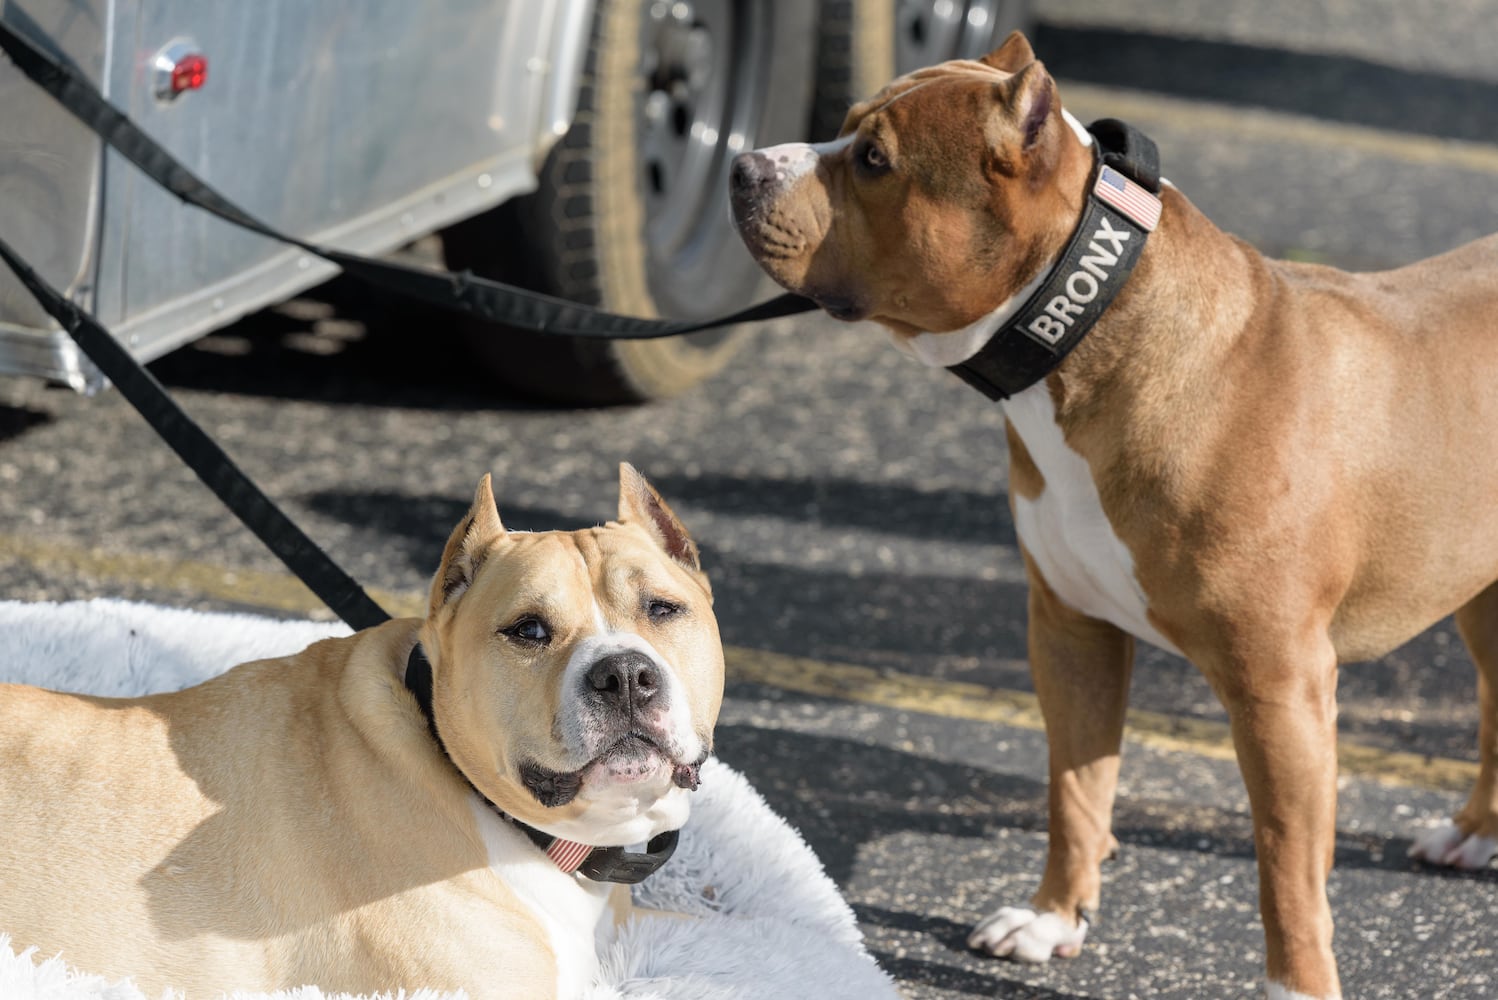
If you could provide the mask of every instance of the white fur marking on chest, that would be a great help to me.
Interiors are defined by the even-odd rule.
[[[1180,652],[1147,620],[1147,600],[1136,578],[1132,555],[1115,533],[1102,508],[1100,497],[1085,458],[1068,446],[1058,424],[1047,384],[1043,381],[1002,402],[1005,414],[1044,478],[1044,491],[1034,500],[1014,496],[1016,532],[1048,584],[1067,605],[1087,615],[1108,622],[1169,652]]]
[[[581,997],[596,975],[600,935],[612,933],[612,911],[608,905],[612,887],[562,872],[513,826],[498,817],[487,804],[474,795],[470,802],[487,852],[490,869],[501,879],[542,926],[557,963],[556,997],[563,999]]]

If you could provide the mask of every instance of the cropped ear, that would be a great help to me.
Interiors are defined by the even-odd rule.
[[[1036,57],[1030,44],[1024,34],[1017,30],[1011,32],[1000,46],[981,58],[979,61],[997,70],[1012,73],[1016,73],[1034,61]]]
[[[988,143],[1000,171],[1012,175],[1023,172],[1033,177],[1040,176],[1054,167],[1060,148],[1055,125],[1060,120],[1059,105],[1054,82],[1040,61],[1032,61],[1028,66],[1008,79],[993,85],[996,106],[988,125]]]
[[[640,523],[668,556],[691,571],[701,573],[697,546],[672,510],[639,472],[627,462],[621,462],[618,519],[621,523]]]
[[[999,86],[1002,98],[1010,111],[1010,116],[1022,138],[1022,148],[1028,151],[1037,144],[1046,125],[1050,119],[1056,103],[1054,82],[1042,63],[1033,60],[1022,70]]]
[[[471,508],[455,528],[446,543],[439,568],[434,577],[430,595],[429,614],[434,615],[443,607],[461,595],[473,582],[492,543],[506,533],[499,516],[491,487],[491,478],[487,473],[479,482]]]

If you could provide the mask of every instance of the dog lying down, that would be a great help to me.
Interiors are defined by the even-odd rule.
[[[115,700],[0,684],[0,925],[17,949],[35,946],[95,975],[133,978],[149,994],[171,986],[193,997],[312,984],[336,991],[463,990],[472,998],[578,996],[594,980],[598,937],[632,913],[629,887],[669,857],[709,751],[722,695],[723,659],[709,587],[692,540],[665,502],[628,464],[621,466],[617,522],[574,532],[510,533],[502,526],[486,476],[443,552],[425,619],[404,619],[314,644],[291,656],[250,662],[181,692]]]

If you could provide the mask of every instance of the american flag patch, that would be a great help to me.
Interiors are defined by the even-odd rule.
[[[1161,205],[1158,198],[1114,169],[1105,165],[1100,170],[1094,189],[1095,195],[1134,221],[1147,232],[1151,232],[1157,226],[1161,211]]]
[[[570,873],[575,872],[592,850],[592,846],[562,839],[557,839],[547,848],[546,853],[563,872]]]

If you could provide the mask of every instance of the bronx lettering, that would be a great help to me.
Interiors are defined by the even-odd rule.
[[[1128,229],[1115,229],[1104,215],[1084,254],[1080,259],[1076,268],[1062,284],[1066,294],[1054,296],[1046,303],[1041,314],[1034,317],[1026,327],[1031,334],[1051,345],[1057,344],[1075,322],[1074,317],[1083,314],[1085,305],[1096,298],[1118,261],[1124,244],[1133,234]],[[1111,249],[1105,248],[1104,243],[1111,244]]]

